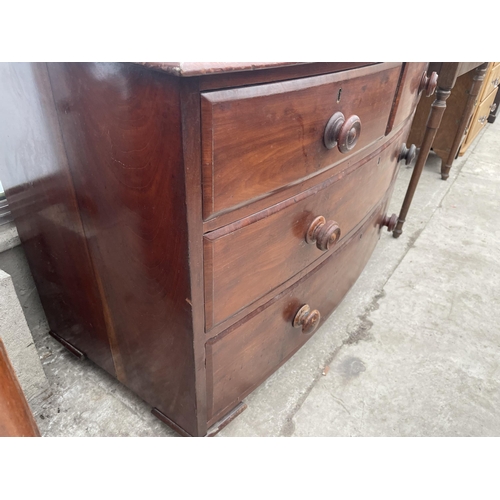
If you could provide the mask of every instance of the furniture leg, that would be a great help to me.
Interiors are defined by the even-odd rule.
[[[432,144],[446,107],[446,99],[451,95],[451,88],[444,88],[438,87],[436,98],[433,102],[427,122],[426,129],[417,160],[402,206],[396,227],[393,232],[393,237],[398,238],[402,233],[402,228],[405,221],[409,209],[424,166],[428,157]]]
[[[466,104],[466,106],[449,153],[446,160],[441,167],[441,176],[443,180],[447,180],[449,176],[449,172],[453,162],[457,155],[459,149],[466,129],[474,109],[475,102],[479,94],[485,75],[489,63],[485,63],[476,68],[472,84]]]

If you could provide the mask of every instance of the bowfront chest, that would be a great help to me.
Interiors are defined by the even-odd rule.
[[[426,76],[427,63],[148,63],[142,64],[54,63],[2,65],[0,78],[2,119],[0,144],[4,152],[4,167],[0,174],[53,335],[77,356],[87,356],[150,404],[155,415],[183,435],[212,435],[244,409],[243,398],[292,356],[306,342],[343,299],[366,265],[385,225],[392,230],[397,220],[386,213],[400,161],[411,162],[416,150],[406,143],[415,109],[421,93],[432,93],[435,82]]]

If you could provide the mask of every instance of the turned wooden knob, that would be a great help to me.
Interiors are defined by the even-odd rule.
[[[322,216],[318,216],[311,223],[306,233],[306,242],[310,244],[316,243],[317,248],[323,251],[327,250],[337,242],[341,234],[341,230],[336,221],[328,221]]]
[[[417,149],[415,145],[413,143],[408,149],[407,147],[405,143],[403,143],[401,151],[397,161],[400,161],[405,160],[405,164],[408,165],[413,161],[416,155],[416,151]]]
[[[438,75],[436,72],[433,72],[430,77],[427,76],[427,72],[425,71],[422,76],[422,78],[419,87],[418,93],[422,92],[425,88],[425,95],[428,97],[432,95],[435,91],[437,87]]]
[[[392,214],[391,216],[385,215],[382,221],[381,226],[387,226],[389,232],[392,232],[396,227],[398,221],[398,217],[397,214]]]
[[[361,131],[361,122],[358,116],[353,115],[346,120],[342,112],[336,112],[329,120],[325,128],[324,135],[324,143],[327,148],[332,150],[336,145],[341,153],[346,153],[353,149],[358,141]]]
[[[316,330],[321,318],[320,312],[317,310],[312,310],[311,312],[310,306],[306,304],[301,307],[296,314],[293,320],[293,327],[297,328],[301,327],[304,334],[309,334]]]

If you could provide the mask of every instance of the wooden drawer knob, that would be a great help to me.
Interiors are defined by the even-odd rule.
[[[430,77],[427,76],[427,72],[425,71],[422,76],[422,78],[419,86],[418,93],[421,93],[425,88],[425,94],[428,98],[434,93],[437,87],[438,75],[436,72],[433,72]]]
[[[411,148],[407,148],[406,144],[403,144],[402,147],[398,160],[399,161],[405,160],[405,164],[407,165],[411,164],[414,159],[415,159],[417,147],[413,144],[409,147]]]
[[[336,112],[329,120],[325,128],[324,135],[324,144],[329,149],[333,149],[336,145],[341,153],[346,153],[354,148],[359,138],[361,131],[361,121],[357,115],[353,115],[346,120],[342,112]]]
[[[397,214],[392,214],[391,216],[385,215],[382,221],[381,226],[387,226],[389,232],[392,232],[396,227],[398,221],[398,217]]]
[[[323,251],[327,250],[337,242],[341,234],[341,230],[336,221],[328,221],[322,216],[318,216],[313,220],[308,229],[306,235],[306,242],[310,244],[316,243],[317,248]]]
[[[309,334],[316,330],[321,318],[321,316],[318,310],[312,310],[311,312],[310,306],[306,304],[301,307],[296,314],[293,320],[293,327],[298,328],[302,327],[302,333]]]

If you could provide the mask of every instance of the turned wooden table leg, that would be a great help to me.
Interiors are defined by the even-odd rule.
[[[473,112],[475,103],[482,85],[488,65],[488,63],[485,63],[476,68],[472,84],[463,114],[448,156],[446,160],[441,167],[441,176],[443,180],[447,180],[449,176],[449,172],[460,147],[464,134]]]
[[[444,88],[438,87],[436,94],[436,98],[433,102],[427,122],[426,129],[415,166],[412,175],[402,206],[396,227],[393,232],[393,237],[398,238],[402,233],[402,228],[404,223],[423,169],[427,159],[446,107],[446,100],[451,93],[451,88]]]

